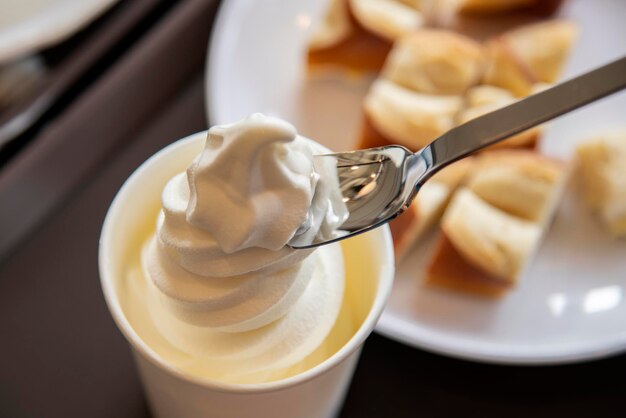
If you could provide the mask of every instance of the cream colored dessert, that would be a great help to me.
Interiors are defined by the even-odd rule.
[[[286,245],[297,234],[320,234],[328,237],[346,217],[346,209],[335,183],[325,181],[334,178],[332,173],[319,173],[313,167],[311,155],[328,151],[316,143],[298,135],[292,126],[281,120],[260,115],[254,115],[235,124],[211,128],[204,149],[185,172],[174,176],[163,189],[162,206],[155,231],[150,233],[127,278],[125,311],[132,325],[148,344],[171,364],[192,374],[227,382],[250,383],[270,381],[290,376],[312,367],[332,355],[356,331],[358,315],[347,304],[353,296],[344,293],[346,278],[341,246],[334,244],[311,250],[293,250]]]
[[[577,160],[577,175],[580,181],[585,199],[589,205],[599,216],[610,232],[617,237],[626,236],[626,129],[597,137],[581,144],[576,148]]]
[[[537,250],[542,236],[547,228],[564,186],[567,172],[564,164],[528,151],[516,150],[503,150],[485,153],[478,157],[475,169],[464,187],[455,194],[444,214],[441,225],[442,232],[438,246],[427,272],[428,283],[471,293],[486,295],[498,295],[517,282]]]

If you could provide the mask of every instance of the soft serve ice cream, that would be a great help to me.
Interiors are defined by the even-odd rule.
[[[230,382],[251,383],[280,379],[314,366],[330,356],[355,330],[344,302],[344,266],[341,248],[337,243],[315,250],[294,250],[287,245],[295,235],[330,237],[348,214],[335,181],[331,168],[314,167],[312,155],[329,151],[314,142],[298,135],[292,125],[281,120],[256,114],[235,124],[211,128],[204,149],[187,170],[173,177],[164,188],[156,230],[148,239],[134,268],[129,270],[127,315],[151,346],[175,366],[198,375]]]

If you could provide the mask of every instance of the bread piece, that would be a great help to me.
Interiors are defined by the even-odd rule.
[[[576,150],[577,160],[577,176],[580,182],[585,199],[589,205],[600,217],[610,232],[617,237],[626,237],[626,130],[623,130],[600,136],[579,145]]]
[[[469,38],[448,31],[438,30],[423,30],[401,38],[395,45],[388,57],[382,72],[383,77],[405,88],[421,93],[450,95],[455,94],[462,94],[482,78],[486,62],[486,56],[482,46]]]
[[[391,42],[374,34],[365,28],[356,20],[351,11],[347,0],[331,0],[325,15],[314,30],[310,42],[307,56],[309,69],[315,71],[322,69],[345,69],[357,72],[370,71],[378,72],[382,66],[387,55],[391,48]]]
[[[309,48],[314,50],[325,49],[334,46],[347,39],[350,35],[353,29],[349,13],[347,2],[344,0],[330,0],[324,16],[313,30],[313,34],[309,41]]]
[[[487,43],[488,65],[483,79],[483,83],[500,87],[511,91],[515,96],[522,97],[529,94],[533,85],[538,81],[535,75],[515,52],[508,43],[505,37],[501,37],[491,40]]]
[[[394,0],[349,0],[351,10],[356,20],[365,28],[378,36],[391,42],[424,26],[425,22],[425,18],[420,9],[420,1],[408,2]]]
[[[530,262],[540,243],[541,237],[547,228],[565,183],[567,168],[564,164],[528,151],[518,150],[503,150],[484,153],[475,158],[474,168],[468,178],[465,186],[454,195],[444,214],[441,225],[441,236],[427,272],[427,283],[475,294],[492,296],[501,294],[516,283]]]
[[[507,33],[506,40],[514,52],[532,73],[537,82],[554,83],[560,76],[565,63],[578,33],[577,26],[572,22],[564,20],[551,20],[544,22],[525,26]]]
[[[577,28],[573,23],[562,20],[553,20],[545,22],[529,25],[507,32],[501,36],[493,39],[487,43],[488,65],[483,80],[483,84],[489,84],[505,88],[513,92],[517,96],[526,96],[532,92],[533,85],[539,82],[553,83],[557,80],[563,68],[577,34]]]
[[[547,219],[553,210],[554,204],[553,200],[559,196],[558,190],[564,182],[565,169],[562,163],[545,157],[539,157],[536,153],[525,151],[500,150],[481,154],[477,159],[475,172],[467,182],[467,187],[484,201],[514,216],[530,221],[542,223]]]
[[[442,230],[456,249],[467,261],[491,275],[509,283],[515,283],[531,255],[541,235],[540,227],[536,224],[516,217],[493,206],[481,199],[469,189],[463,187],[454,197],[447,210],[442,222]]]
[[[331,0],[325,14],[314,30],[309,44],[308,55],[309,70],[317,70],[330,68],[334,70],[338,68],[359,72],[368,71],[378,72],[381,68],[393,42],[397,39],[422,27],[425,23],[425,18],[422,12],[422,1],[402,0]]]
[[[378,79],[372,85],[365,99],[364,106],[365,114],[372,126],[386,138],[391,143],[401,144],[413,150],[418,150],[454,126],[454,117],[461,108],[462,100],[459,96],[424,94],[410,90],[384,79]]]

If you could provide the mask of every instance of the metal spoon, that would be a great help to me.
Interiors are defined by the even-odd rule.
[[[302,235],[296,236],[288,244],[293,248],[310,248],[341,240],[385,224],[406,210],[424,183],[442,168],[481,149],[616,92],[626,87],[626,56],[618,60],[490,113],[467,122],[450,130],[415,154],[403,147],[395,145],[364,150],[323,155],[314,157],[314,164],[328,164],[327,159],[332,159],[336,165],[340,188],[349,212],[348,218],[341,226],[333,239],[323,239],[319,237],[304,239]]]

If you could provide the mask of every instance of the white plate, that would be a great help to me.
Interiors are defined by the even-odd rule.
[[[12,59],[32,52],[61,41],[86,25],[118,0],[0,0],[0,63],[6,62]]]
[[[496,363],[523,364],[563,363],[601,357],[626,349],[626,241],[612,241],[569,190],[537,258],[519,286],[499,301],[487,301],[425,288],[419,285],[428,246],[419,246],[399,268],[390,302],[377,327],[378,332],[413,346],[458,357]],[[322,78],[306,79],[304,63],[305,49],[310,27],[324,7],[324,1],[232,0],[223,4],[214,31],[207,68],[207,97],[210,121],[214,124],[232,122],[256,111],[277,115],[293,122],[301,132],[337,150],[351,149],[360,111],[360,103],[369,81]],[[580,23],[582,34],[565,75],[571,76],[626,54],[626,25],[622,22],[626,12],[626,1],[569,0],[561,13]],[[576,141],[608,128],[626,125],[626,95],[622,93],[562,118],[551,125],[542,142],[543,151],[552,155],[569,157]]]

